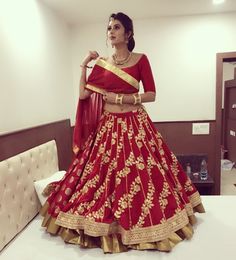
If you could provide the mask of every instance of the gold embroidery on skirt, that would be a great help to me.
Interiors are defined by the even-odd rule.
[[[177,210],[175,215],[167,220],[163,221],[161,224],[155,225],[149,227],[135,228],[128,230],[126,230],[121,227],[115,222],[111,224],[97,222],[90,220],[86,219],[82,216],[61,212],[57,218],[55,224],[59,225],[63,227],[78,230],[83,229],[86,235],[87,234],[95,237],[100,236],[105,236],[114,233],[120,233],[122,237],[122,242],[127,245],[129,244],[133,244],[158,241],[166,238],[173,233],[187,225],[189,222],[189,220],[185,210],[180,211]]]

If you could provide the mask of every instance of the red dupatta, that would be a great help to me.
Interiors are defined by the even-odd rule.
[[[99,59],[96,63],[91,73],[88,78],[87,83],[85,87],[93,92],[90,97],[84,100],[79,100],[77,108],[76,119],[73,136],[73,150],[76,155],[79,152],[84,150],[87,141],[89,137],[94,135],[100,119],[102,114],[104,102],[102,96],[104,92],[126,93],[132,91],[137,92],[139,88],[139,84],[138,80],[133,77],[129,74],[122,70],[107,62],[103,59]],[[112,80],[114,84],[113,88],[111,85],[107,84],[106,80]],[[106,72],[110,73],[113,78],[108,79]]]

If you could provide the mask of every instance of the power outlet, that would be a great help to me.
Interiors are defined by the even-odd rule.
[[[210,124],[208,123],[193,123],[192,126],[192,134],[195,135],[209,135],[210,131]]]

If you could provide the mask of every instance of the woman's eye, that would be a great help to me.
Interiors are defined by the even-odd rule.
[[[117,30],[121,27],[119,25],[115,25],[114,28],[115,29]]]
[[[109,32],[111,29],[110,25],[107,29]]]

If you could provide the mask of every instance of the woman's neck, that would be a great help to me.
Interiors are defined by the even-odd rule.
[[[122,60],[120,59],[125,59],[129,54],[130,53],[127,47],[120,47],[120,49],[117,45],[115,48],[114,56],[115,55],[117,59]]]

